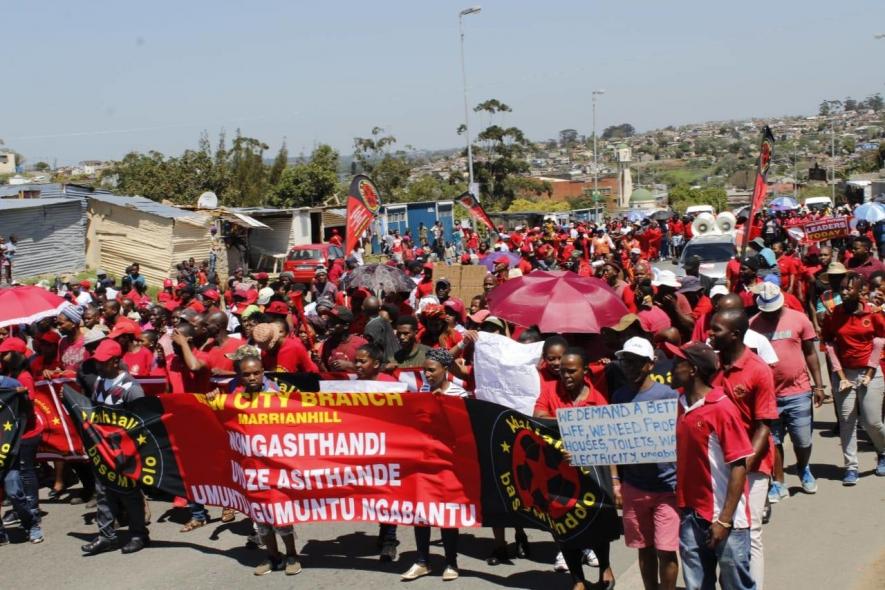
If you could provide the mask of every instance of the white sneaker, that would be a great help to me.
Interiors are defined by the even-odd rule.
[[[584,549],[582,559],[584,564],[593,567],[599,567],[599,562],[597,557],[592,549]]]
[[[458,570],[451,566],[447,566],[443,574],[442,579],[444,581],[452,581],[456,580],[459,576]]]
[[[401,579],[404,580],[414,580],[420,577],[426,576],[432,572],[429,567],[423,564],[415,563],[410,568],[406,573],[402,574]]]
[[[556,556],[554,563],[554,571],[559,572],[568,572],[568,566],[565,560],[563,553],[559,552]]]

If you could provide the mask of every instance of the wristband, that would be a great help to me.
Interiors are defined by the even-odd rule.
[[[733,525],[730,523],[726,523],[722,521],[717,518],[714,522],[727,529],[731,529]]]

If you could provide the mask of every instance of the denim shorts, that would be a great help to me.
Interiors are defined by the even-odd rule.
[[[800,448],[807,448],[812,446],[812,421],[813,417],[812,404],[812,392],[808,392],[776,398],[779,418],[773,423],[772,432],[776,443],[780,445],[784,443],[786,433],[788,433],[795,447]]]

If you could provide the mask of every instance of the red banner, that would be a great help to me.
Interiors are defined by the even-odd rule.
[[[366,175],[357,175],[353,179],[348,192],[346,220],[346,235],[344,253],[345,257],[353,251],[360,236],[364,233],[380,210],[380,196],[373,182]]]
[[[764,128],[760,148],[760,153],[757,165],[757,171],[747,224],[748,227],[752,226],[754,218],[757,212],[761,210],[765,198],[767,194],[767,176],[773,154],[774,137],[770,128],[766,125]],[[745,231],[742,239],[741,250],[741,254],[745,251],[749,241],[750,231]]]
[[[549,529],[559,541],[583,548],[619,536],[619,522],[612,501],[608,468],[575,469],[563,458],[558,433],[549,424],[488,402],[428,394],[392,393],[298,393],[281,382],[281,392],[221,394],[210,400],[204,395],[173,395],[141,398],[122,407],[94,406],[91,401],[67,387],[64,392],[65,403],[78,425],[97,473],[107,485],[128,489],[142,483],[203,504],[235,508],[259,523],[277,526],[319,521],[366,521],[405,525],[426,525],[446,527],[521,526]]]
[[[482,206],[472,194],[468,192],[465,192],[456,199],[456,202],[466,208],[475,219],[483,223],[493,232],[497,232],[495,226]]]
[[[816,242],[845,237],[849,236],[851,231],[848,217],[831,217],[809,222],[803,225],[805,240],[811,242]]]
[[[35,409],[43,419],[44,427],[41,444],[36,455],[40,459],[66,459],[85,458],[82,441],[67,411],[62,404],[60,392],[64,383],[79,390],[79,387],[74,379],[55,379],[50,381],[39,381],[35,383],[36,394],[34,402]]]

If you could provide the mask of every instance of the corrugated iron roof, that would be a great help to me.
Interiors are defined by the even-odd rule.
[[[0,199],[0,210],[6,211],[11,210],[32,208],[57,205],[72,203],[72,199],[61,197],[48,197],[46,198],[22,199]]]
[[[41,198],[52,197],[81,198],[95,194],[111,194],[106,189],[95,189],[86,185],[54,183],[29,183],[20,185],[0,185],[0,199],[7,198],[17,198],[22,191],[28,192],[39,191]]]
[[[187,219],[193,221],[203,221],[208,222],[208,218],[200,214],[157,202],[140,196],[133,197],[97,193],[89,195],[89,197],[98,201],[107,203],[123,207],[127,207],[169,219]]]

